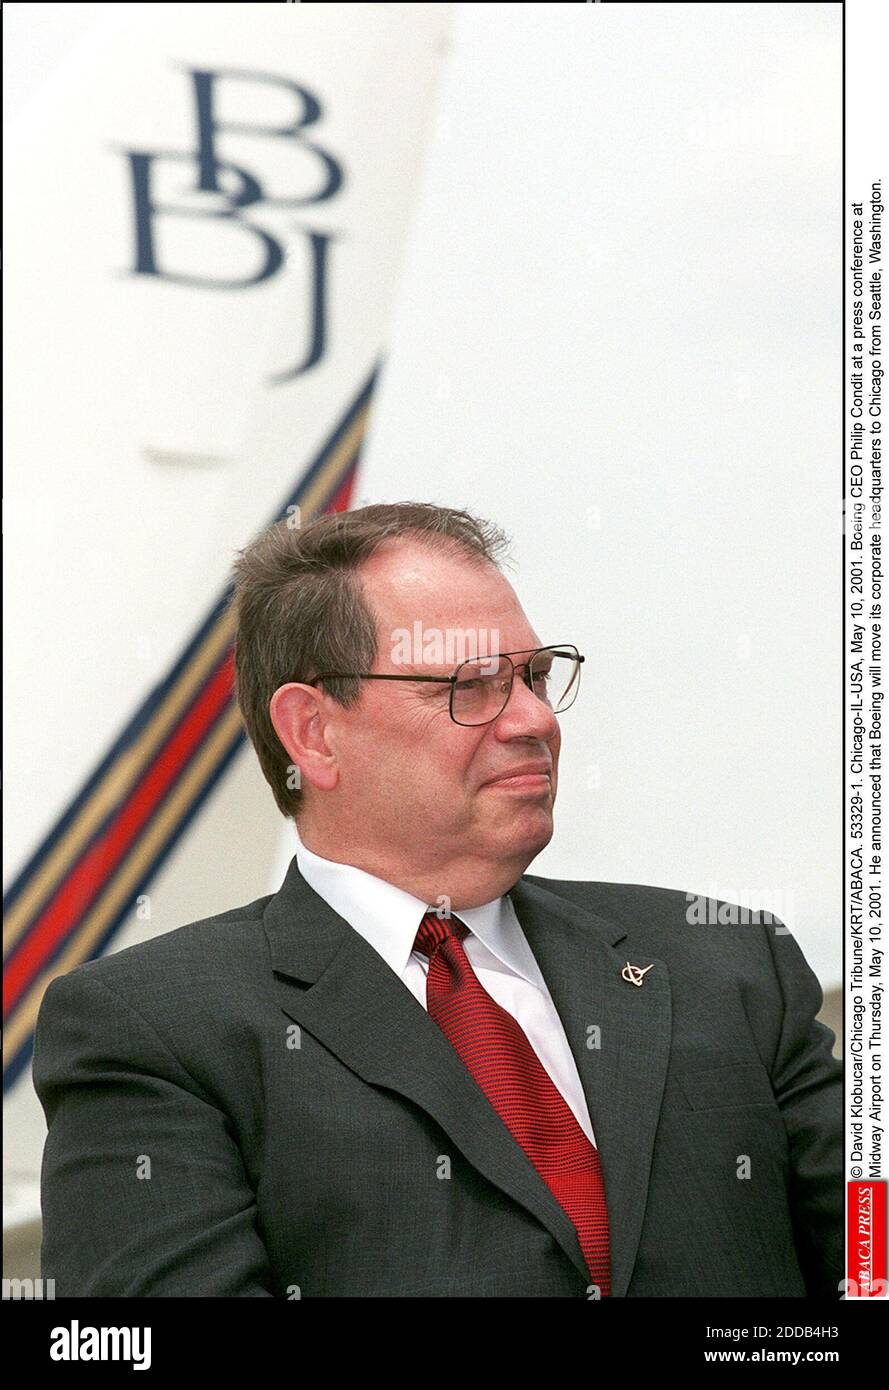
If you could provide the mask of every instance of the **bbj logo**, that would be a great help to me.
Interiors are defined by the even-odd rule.
[[[184,70],[194,89],[195,142],[192,150],[126,150],[131,175],[135,239],[133,272],[184,286],[224,290],[249,289],[273,278],[285,264],[285,246],[254,215],[264,209],[303,209],[332,199],[343,184],[343,168],[336,158],[310,137],[322,114],[321,103],[309,90],[286,77],[260,72],[229,68],[210,70]],[[208,219],[231,227],[233,235],[252,237],[260,256],[256,272],[236,279],[183,272],[163,263],[158,243],[157,226],[161,218]],[[219,134],[226,132],[294,142],[306,152],[317,174],[309,193],[270,196],[255,171],[218,156]],[[310,270],[309,277],[307,349],[299,362],[270,378],[274,384],[290,381],[310,370],[324,355],[326,342],[326,290],[331,234],[298,223],[297,230],[307,238]],[[289,125],[271,126],[220,118],[217,114],[219,90],[237,83],[265,84],[284,89],[296,102],[296,117]],[[209,194],[204,207],[192,197],[181,203],[158,201],[155,190],[157,165],[166,161],[189,165],[195,172],[190,194]]]

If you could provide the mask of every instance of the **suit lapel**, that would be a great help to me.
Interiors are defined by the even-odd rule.
[[[431,1115],[463,1154],[487,1179],[527,1208],[551,1233],[584,1277],[589,1277],[574,1226],[435,1023],[369,943],[347,923],[302,879],[294,856],[281,889],[268,903],[264,920],[278,1000],[284,1012],[369,1083],[398,1091]],[[668,982],[660,962],[647,976],[642,990],[620,980],[624,960],[611,948],[626,932],[521,879],[511,892],[516,911],[561,1016],[578,1068],[600,1150],[611,1226],[612,1294],[622,1296],[629,1281],[643,1217],[651,1153],[670,1038]],[[587,1048],[588,1027],[599,1024],[602,1044],[595,1052]]]

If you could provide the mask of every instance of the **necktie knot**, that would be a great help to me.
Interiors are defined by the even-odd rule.
[[[414,949],[426,954],[430,959],[441,944],[451,935],[461,942],[469,933],[468,927],[458,918],[454,916],[440,918],[435,910],[430,909],[423,917],[415,939]]]

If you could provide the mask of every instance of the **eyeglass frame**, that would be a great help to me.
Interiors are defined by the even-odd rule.
[[[417,681],[425,683],[450,684],[449,713],[451,720],[460,727],[481,727],[499,718],[509,701],[515,680],[516,666],[510,659],[512,655],[521,655],[527,652],[528,659],[524,664],[527,674],[521,678],[531,692],[535,693],[527,677],[533,657],[547,650],[562,654],[559,648],[569,648],[578,664],[578,669],[585,659],[574,644],[545,644],[537,649],[519,649],[509,653],[495,653],[498,659],[505,657],[509,662],[512,673],[509,690],[500,711],[490,719],[471,725],[461,724],[454,716],[453,709],[454,693],[460,669],[470,662],[491,659],[478,656],[467,658],[459,664],[453,675],[446,677],[437,677],[417,675],[402,675],[386,673],[358,673],[324,672],[303,683],[311,686],[326,679],[376,679],[398,681]],[[577,690],[571,703],[576,699]],[[565,709],[571,708],[570,703]]]

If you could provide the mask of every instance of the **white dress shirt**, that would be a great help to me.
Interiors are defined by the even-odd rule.
[[[593,1145],[595,1140],[577,1068],[558,1014],[510,899],[505,895],[483,905],[454,913],[471,929],[462,946],[477,979],[489,995],[517,1021],[541,1063]],[[371,945],[426,1009],[427,955],[413,948],[423,914],[432,906],[396,886],[351,865],[326,859],[307,849],[296,830],[297,868],[310,887]]]

